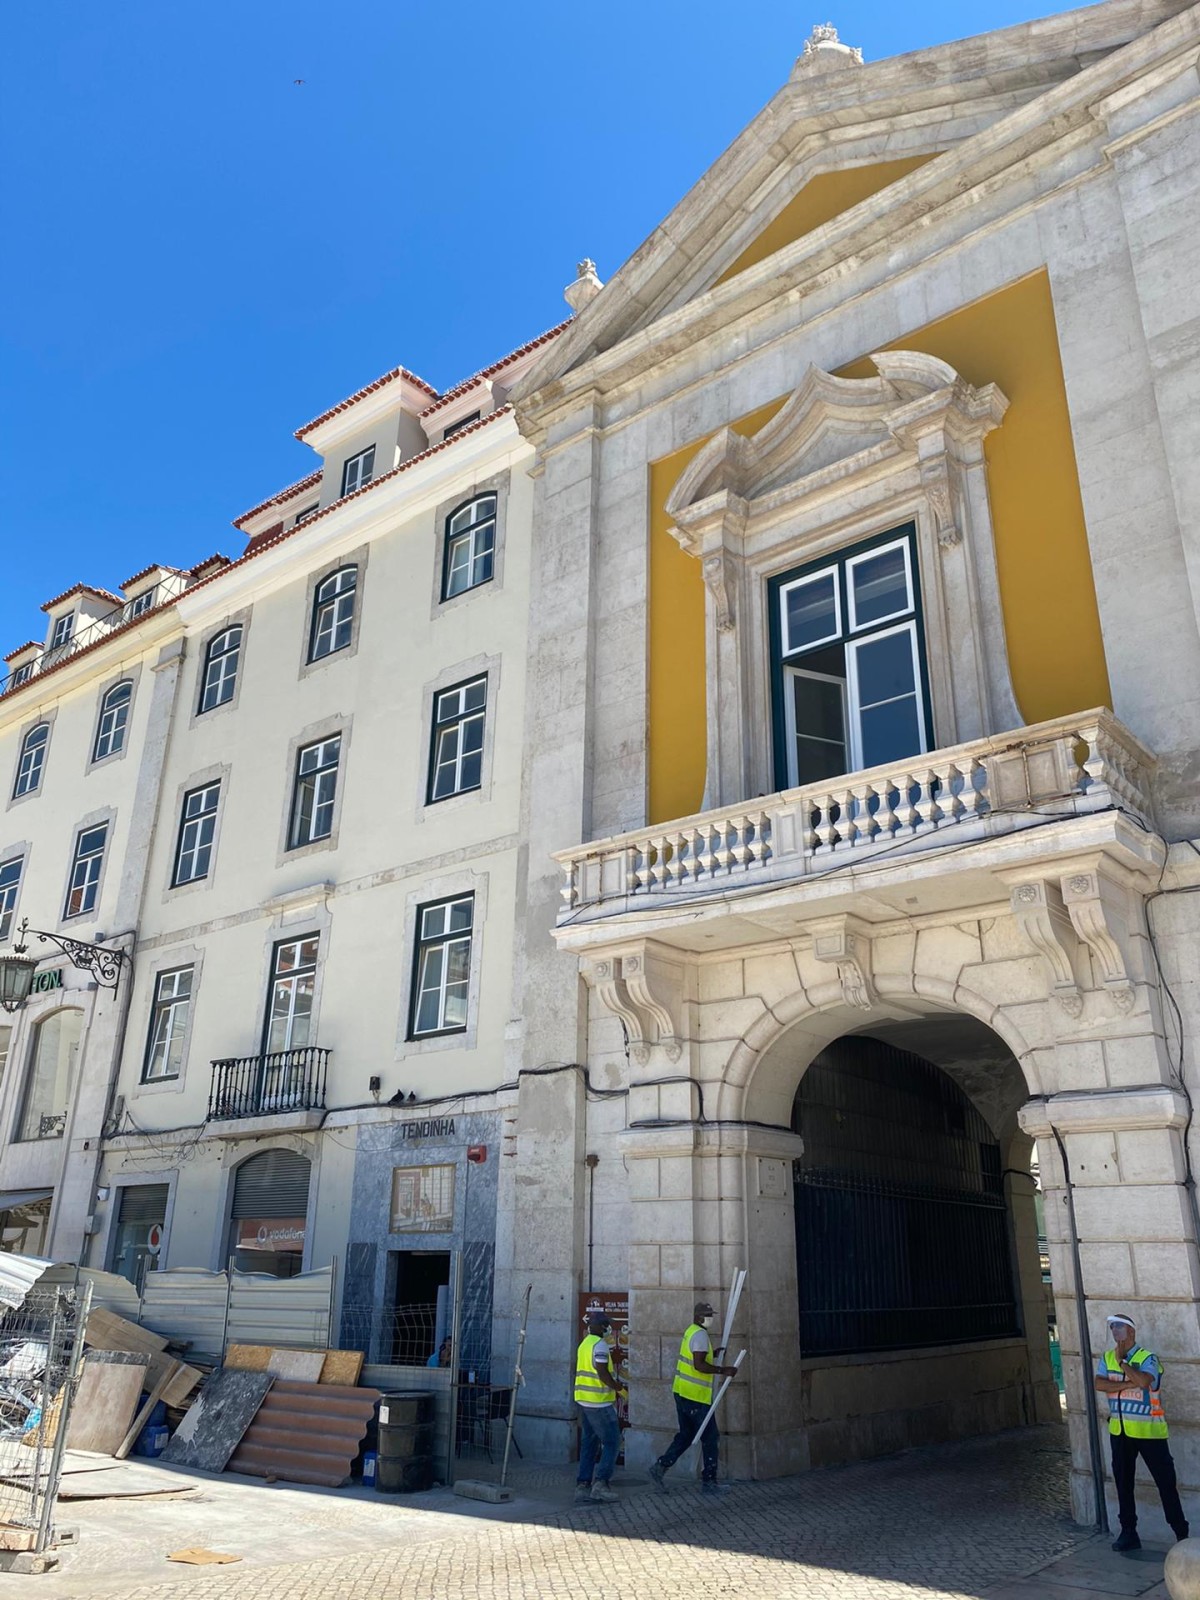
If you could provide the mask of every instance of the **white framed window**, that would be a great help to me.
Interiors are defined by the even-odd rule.
[[[855,632],[911,614],[914,608],[910,546],[906,538],[847,559],[846,580],[850,631]]]
[[[132,696],[132,683],[124,681],[110,688],[103,697],[93,751],[93,761],[99,761],[110,755],[119,753],[124,744]]]
[[[34,661],[28,661],[15,668],[11,676],[11,686],[15,687],[27,681],[32,675],[34,667]]]
[[[357,587],[357,567],[350,565],[332,573],[318,584],[314,593],[312,622],[310,638],[309,662],[318,660],[346,647],[351,643]]]
[[[207,876],[210,869],[220,793],[220,781],[214,781],[187,793],[183,800],[175,863],[172,879],[172,887],[200,880]]]
[[[343,467],[341,494],[343,498],[366,486],[372,479],[376,446],[372,445],[365,450],[347,459]]]
[[[474,895],[467,895],[418,907],[409,1037],[415,1039],[433,1035],[467,1031],[473,926]]]
[[[263,1042],[263,1054],[270,1054],[307,1047],[311,1042],[314,996],[319,947],[319,935],[279,942],[274,947]]]
[[[191,1002],[194,973],[194,968],[189,966],[159,973],[156,978],[142,1078],[142,1082],[154,1082],[178,1077],[182,1069],[184,1045]]]
[[[338,771],[341,749],[341,734],[302,747],[298,753],[289,834],[289,849],[296,849],[329,837],[332,833]]]
[[[492,492],[477,497],[452,512],[446,519],[445,530],[442,597],[443,601],[490,581],[493,576],[496,533],[497,496]]]
[[[314,502],[297,513],[295,519],[295,524],[298,525],[316,514],[319,508],[319,502]]]
[[[928,750],[930,736],[924,654],[911,531],[849,550],[832,564],[826,559],[818,569],[776,578],[779,654],[775,663],[779,716],[776,735],[783,768],[776,780],[787,786],[801,786],[903,760]]]
[[[40,723],[26,734],[22,744],[13,794],[14,799],[37,791],[40,787],[49,735],[49,723]]]
[[[59,649],[65,645],[71,640],[74,630],[75,613],[73,610],[55,619],[53,627],[50,649]]]
[[[198,715],[231,701],[235,692],[243,630],[239,623],[215,635],[208,643],[205,653],[198,709]]]
[[[434,697],[432,735],[429,766],[427,802],[431,803],[479,788],[481,783],[487,700],[487,679],[485,675],[436,693]]]
[[[137,596],[126,605],[125,612],[125,620],[131,620],[147,612],[154,607],[158,586],[154,585]]]
[[[840,589],[836,567],[829,567],[782,585],[779,592],[783,646],[785,656],[811,649],[838,639],[843,631]]]
[[[107,836],[107,823],[81,830],[77,837],[63,918],[70,918],[90,913],[95,907]]]
[[[23,867],[23,857],[17,856],[0,863],[0,943],[6,942],[10,936],[20,884]]]

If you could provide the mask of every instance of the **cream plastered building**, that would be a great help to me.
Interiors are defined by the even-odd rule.
[[[575,321],[515,387],[517,418],[537,450],[524,809],[530,847],[518,932],[523,1059],[515,1158],[500,1174],[497,1307],[534,1285],[525,1426],[548,1448],[568,1438],[578,1291],[629,1292],[632,1462],[644,1465],[674,1431],[669,1384],[694,1297],[724,1298],[737,1267],[749,1271],[731,1342],[750,1353],[721,1418],[729,1470],[761,1477],[1057,1416],[1029,1159],[1037,1141],[1070,1424],[1075,1515],[1091,1520],[1098,1452],[1088,1363],[1105,1347],[1105,1314],[1124,1309],[1165,1363],[1173,1452],[1193,1507],[1200,1487],[1200,1346],[1192,1097],[1196,1091],[1200,669],[1197,605],[1200,145],[1200,10],[1166,0],[1110,3],[878,63],[817,28],[776,96],[607,284],[582,264]]]
[[[154,569],[117,597],[79,588],[48,606],[47,646],[17,650],[0,704],[8,795],[0,872],[6,945],[26,913],[34,926],[118,944],[128,955],[117,991],[98,989],[68,960],[47,963],[61,978],[5,1025],[3,1183],[11,1246],[38,1247],[142,1280],[152,1268],[238,1268],[286,1275],[332,1266],[348,1334],[384,1361],[429,1355],[394,1343],[395,1315],[440,1298],[453,1251],[469,1251],[476,1341],[487,1345],[502,1086],[516,1075],[511,1023],[532,502],[532,447],[520,434],[504,393],[558,328],[444,393],[398,367],[297,432],[320,458],[316,472],[237,519],[246,549],[184,575]],[[85,913],[59,920],[76,838],[105,825],[109,833]],[[119,751],[91,758],[111,686],[131,684]],[[80,1020],[42,1071],[35,1043],[66,1003]],[[102,618],[52,649],[60,614]],[[16,1232],[36,1203],[50,1210],[48,1233]],[[153,609],[136,607],[151,578],[158,584]],[[36,759],[37,783],[19,776]]]

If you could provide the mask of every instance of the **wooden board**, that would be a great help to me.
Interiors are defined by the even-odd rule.
[[[326,1352],[318,1379],[318,1383],[356,1386],[360,1379],[365,1357],[362,1351],[351,1351],[331,1350]]]
[[[92,1450],[111,1455],[118,1449],[130,1427],[146,1380],[147,1361],[144,1353],[94,1352],[85,1360],[77,1393],[68,1423],[67,1442],[71,1449]]]
[[[163,1390],[161,1398],[169,1406],[178,1408],[184,1404],[200,1382],[203,1375],[197,1369],[182,1363],[176,1363],[178,1370],[169,1380]]]
[[[284,1348],[272,1350],[267,1370],[278,1378],[301,1382],[317,1382],[325,1359],[325,1351],[299,1350]]]
[[[269,1374],[222,1367],[210,1376],[162,1454],[162,1461],[214,1472],[222,1471],[253,1420],[275,1379]]]
[[[253,1371],[266,1371],[274,1347],[262,1345],[235,1344],[228,1345],[223,1365],[229,1368]]]
[[[151,1355],[165,1350],[168,1342],[166,1338],[101,1307],[94,1307],[90,1311],[85,1336],[85,1343],[94,1349],[121,1351],[144,1351]]]

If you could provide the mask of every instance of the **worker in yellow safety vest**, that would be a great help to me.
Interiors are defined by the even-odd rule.
[[[614,1503],[620,1498],[610,1486],[620,1442],[620,1429],[616,1406],[617,1396],[625,1390],[616,1378],[612,1352],[610,1319],[602,1313],[593,1313],[587,1317],[587,1333],[577,1348],[574,1399],[580,1413],[581,1439],[575,1498],[576,1502]]]
[[[1118,1497],[1121,1533],[1111,1547],[1120,1553],[1140,1548],[1134,1485],[1138,1455],[1145,1461],[1158,1490],[1166,1519],[1179,1541],[1188,1537],[1189,1528],[1177,1490],[1176,1471],[1168,1443],[1168,1430],[1160,1396],[1162,1366],[1156,1355],[1136,1342],[1136,1329],[1131,1317],[1117,1313],[1106,1320],[1113,1346],[1105,1351],[1097,1365],[1093,1388],[1107,1397],[1113,1475]]]
[[[714,1307],[706,1301],[698,1301],[694,1307],[693,1320],[682,1336],[673,1387],[678,1426],[677,1434],[664,1454],[651,1465],[648,1475],[665,1492],[665,1474],[693,1442],[712,1403],[714,1377],[734,1377],[737,1368],[715,1364],[710,1329],[715,1317]],[[702,1456],[702,1492],[715,1495],[724,1489],[717,1481],[719,1433],[714,1414],[710,1417],[700,1436]]]

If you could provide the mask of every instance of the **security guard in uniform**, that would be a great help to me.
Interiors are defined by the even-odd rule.
[[[585,1501],[613,1503],[619,1498],[610,1483],[620,1443],[620,1427],[616,1407],[617,1396],[625,1390],[615,1377],[610,1341],[611,1321],[604,1313],[594,1313],[587,1317],[587,1333],[577,1349],[574,1399],[579,1410],[582,1429],[575,1498],[577,1503]]]
[[[683,1333],[673,1387],[678,1423],[678,1432],[666,1452],[650,1466],[649,1475],[659,1488],[665,1490],[665,1474],[691,1444],[712,1402],[714,1376],[731,1377],[737,1372],[735,1367],[714,1364],[712,1343],[709,1333],[715,1314],[711,1304],[701,1300],[694,1305],[694,1320]],[[711,1495],[721,1492],[717,1481],[719,1432],[714,1415],[710,1418],[701,1435],[702,1465],[702,1491]]]
[[[1122,1313],[1107,1318],[1108,1331],[1115,1344],[1099,1360],[1093,1388],[1108,1398],[1110,1440],[1113,1474],[1118,1497],[1121,1532],[1111,1548],[1122,1553],[1140,1548],[1134,1487],[1137,1459],[1141,1454],[1158,1489],[1167,1522],[1179,1540],[1187,1538],[1189,1529],[1178,1494],[1175,1467],[1167,1441],[1168,1429],[1160,1398],[1162,1367],[1156,1355],[1135,1342],[1136,1330],[1133,1321]]]

